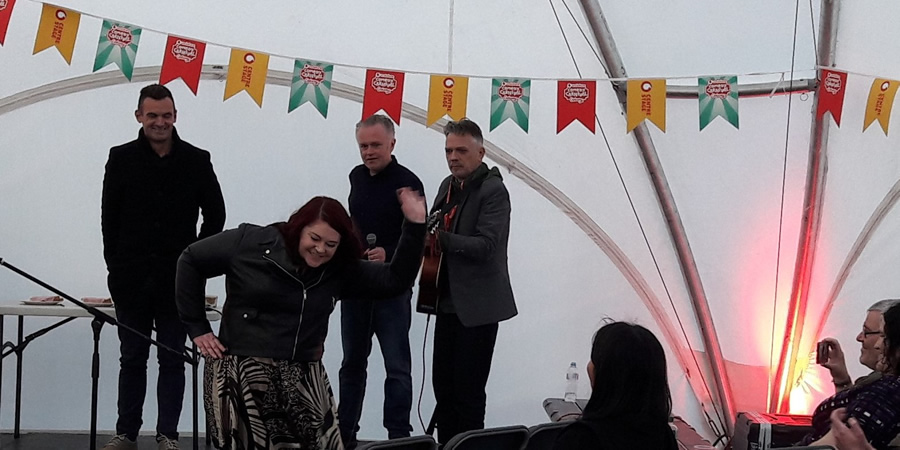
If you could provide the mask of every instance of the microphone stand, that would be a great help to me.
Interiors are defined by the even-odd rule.
[[[78,300],[45,282],[6,262],[0,257],[0,265],[33,282],[82,308],[93,316],[91,324],[93,335],[93,351],[91,372],[92,382],[91,415],[90,445],[89,449],[93,450],[96,446],[97,430],[97,410],[100,367],[100,358],[99,351],[100,333],[103,325],[108,323],[112,326],[117,326],[140,337],[160,349],[177,354],[187,363],[196,367],[199,363],[194,350],[184,347],[181,352],[157,341],[126,325],[119,323],[115,318],[93,306],[88,305]],[[194,449],[198,450],[197,424],[195,407],[194,416],[194,428],[193,433]],[[196,392],[194,392],[194,403],[196,403]],[[62,323],[52,326],[51,329],[62,324]],[[193,356],[189,356],[187,352],[192,352]],[[33,337],[37,337],[41,334],[37,334]]]

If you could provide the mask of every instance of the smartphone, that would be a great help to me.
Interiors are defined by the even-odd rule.
[[[830,347],[829,343],[825,341],[821,341],[817,343],[816,358],[816,364],[820,365],[824,363],[828,360]]]

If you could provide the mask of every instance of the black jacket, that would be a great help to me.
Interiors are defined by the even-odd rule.
[[[219,337],[229,354],[299,361],[318,361],[322,357],[329,318],[337,301],[345,297],[385,297],[397,295],[411,285],[419,269],[424,242],[425,225],[405,223],[396,253],[389,264],[355,260],[343,268],[336,267],[330,262],[301,276],[289,255],[280,231],[273,225],[263,227],[246,224],[190,245],[179,258],[176,282],[176,301],[180,315],[191,338],[210,332],[211,328],[204,312],[204,288],[206,279],[226,275],[226,297]]]
[[[351,217],[360,235],[362,248],[367,248],[368,244],[365,238],[369,234],[374,234],[377,238],[375,245],[385,249],[387,261],[391,259],[400,237],[401,227],[404,218],[396,192],[399,188],[408,187],[418,191],[424,195],[422,183],[414,173],[397,162],[393,155],[392,160],[383,170],[372,176],[365,165],[358,165],[350,172],[349,177],[351,187],[348,204]]]
[[[507,250],[509,236],[511,208],[509,194],[496,167],[490,170],[483,164],[466,182],[476,182],[465,188],[449,231],[438,232],[439,243],[442,251],[441,274],[448,277],[440,279],[442,293],[448,290],[457,316],[464,326],[472,327],[504,321],[516,315],[517,311],[508,271]],[[432,211],[442,210],[447,198],[452,176],[442,181]]]
[[[132,274],[156,263],[174,272],[176,259],[186,247],[198,239],[197,227],[198,210],[202,210],[203,221],[198,238],[210,236],[222,230],[225,222],[225,207],[222,193],[211,163],[209,153],[180,139],[173,129],[173,150],[162,159],[155,153],[141,130],[136,140],[111,148],[103,182],[101,220],[105,260],[112,279],[123,273]]]

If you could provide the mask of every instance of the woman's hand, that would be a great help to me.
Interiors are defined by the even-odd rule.
[[[426,206],[424,197],[418,192],[408,187],[405,187],[397,190],[398,199],[401,205],[401,208],[407,221],[421,224],[425,223],[426,215]]]
[[[853,418],[849,419],[845,425],[844,420],[846,416],[846,408],[838,408],[832,412],[830,417],[831,423],[831,431],[833,434],[837,449],[842,450],[875,450],[868,442],[857,420]]]
[[[211,332],[195,337],[193,340],[201,354],[205,357],[218,359],[223,357],[224,353],[223,353],[226,349],[213,333]]]
[[[848,387],[853,381],[850,376],[846,367],[845,356],[839,343],[835,338],[828,337],[821,341],[826,343],[828,347],[827,358],[820,364],[829,370],[835,384],[846,384]]]

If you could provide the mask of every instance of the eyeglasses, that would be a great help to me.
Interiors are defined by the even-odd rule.
[[[866,338],[872,335],[882,335],[882,331],[870,331],[864,328],[863,329],[861,333],[862,334],[864,338]]]

